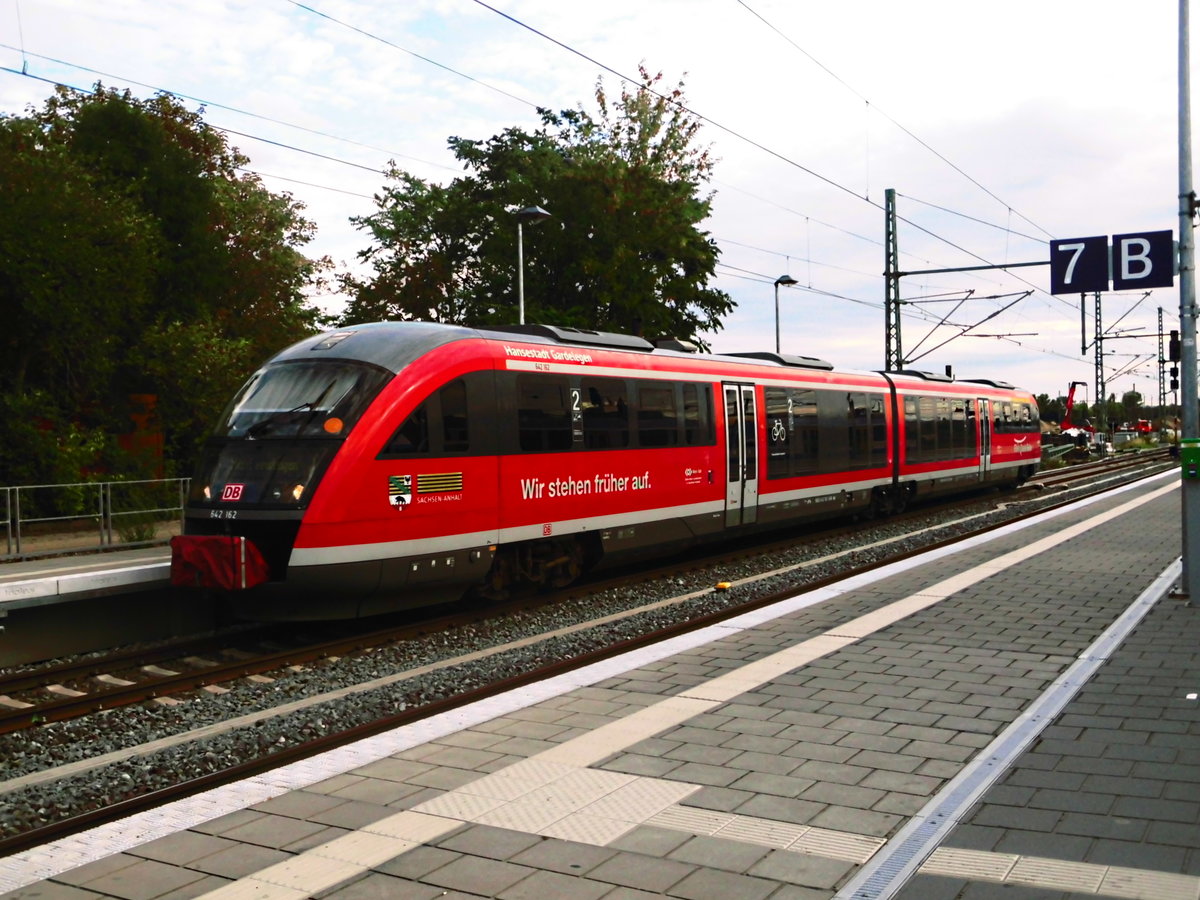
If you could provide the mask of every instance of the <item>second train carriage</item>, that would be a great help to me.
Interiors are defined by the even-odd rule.
[[[173,580],[240,589],[235,608],[246,616],[307,618],[366,615],[459,597],[470,588],[498,596],[516,583],[564,584],[598,564],[741,532],[848,514],[899,511],[916,497],[1022,482],[1041,460],[1038,414],[1032,395],[997,382],[952,380],[922,373],[843,372],[820,360],[771,354],[706,355],[661,348],[634,337],[535,325],[479,330],[425,323],[374,323],[316,336],[280,352],[249,380],[229,406],[206,449],[186,510],[185,534],[174,542]]]

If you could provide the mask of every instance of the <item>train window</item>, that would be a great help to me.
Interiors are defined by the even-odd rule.
[[[253,375],[228,405],[214,432],[214,437],[245,438],[260,440],[302,438],[344,438],[392,375],[369,365],[344,361],[321,360],[300,362],[284,362],[268,366]],[[340,426],[333,431],[328,423],[336,423]]]
[[[448,453],[455,452],[464,452],[469,450],[469,437],[467,423],[467,392],[465,382],[461,379],[456,379],[443,387],[439,392],[443,434],[443,450]]]
[[[886,425],[882,398],[859,392],[846,394],[845,406],[848,418],[848,469],[870,468],[886,465]]]
[[[974,401],[958,398],[921,396],[905,398],[905,439],[906,455],[909,462],[916,463],[962,458],[973,454],[977,439],[974,430]],[[885,441],[876,441],[876,446],[885,447]]]
[[[706,384],[686,383],[682,384],[685,444],[692,446],[709,446],[714,443],[712,391],[711,385]]]
[[[774,479],[814,473],[818,466],[818,424],[816,392],[812,390],[769,387],[764,389],[766,412],[765,418],[767,434],[767,478]]]
[[[936,403],[938,459],[952,459],[955,455],[955,448],[953,436],[952,407],[951,399],[946,398],[937,398]]]
[[[728,481],[733,482],[740,481],[742,477],[738,449],[740,442],[739,423],[738,390],[734,388],[727,388],[725,393],[726,401],[726,416],[727,430],[726,441],[728,464]]]
[[[921,461],[933,461],[937,459],[937,398],[929,397],[920,397],[918,401],[920,421],[920,434],[919,457]]]
[[[1013,414],[1011,402],[998,402],[994,404],[995,416],[995,425],[994,429],[995,433],[1005,433],[1012,430]]]
[[[967,446],[966,429],[965,400],[959,398],[950,398],[950,446],[952,450],[951,458],[960,458],[966,455]]]
[[[615,378],[583,378],[580,383],[580,398],[584,447],[588,449],[616,449],[628,447],[630,434],[626,384],[623,380]]]
[[[907,461],[911,463],[920,460],[920,423],[918,403],[916,397],[906,397],[904,401],[905,429],[905,452]]]
[[[494,453],[497,443],[494,412],[495,396],[492,372],[471,372],[444,384],[427,396],[404,420],[381,449],[378,458],[382,459],[416,455],[432,456]]]
[[[385,446],[381,455],[386,456],[424,454],[429,452],[429,422],[427,403],[423,403],[409,415]]]
[[[640,447],[666,447],[679,445],[679,420],[676,403],[675,386],[667,382],[657,382],[639,381],[637,385],[638,396],[637,411],[638,442]]]
[[[753,423],[757,421],[755,413],[755,398],[753,390],[743,388],[742,391],[745,428],[744,429],[744,447],[745,479],[750,480],[757,479],[757,433]]]
[[[872,396],[869,401],[871,418],[870,423],[871,434],[870,455],[870,468],[881,467],[887,465],[887,427],[885,415],[884,398],[879,396]]]
[[[855,392],[846,395],[846,406],[848,421],[849,468],[853,469],[868,466],[870,461],[870,414],[866,394]]]
[[[791,395],[794,430],[791,449],[792,473],[796,475],[814,473],[818,470],[819,430],[818,404],[816,390],[792,390]]]
[[[1038,432],[1040,429],[1040,423],[1034,407],[1031,403],[1022,403],[1018,404],[1019,416],[1018,430],[1025,432]]]
[[[791,474],[790,469],[790,448],[794,422],[788,389],[767,386],[764,390],[765,414],[765,426],[767,433],[767,477],[771,479],[787,477]]]
[[[539,375],[519,375],[517,379],[517,411],[520,450],[533,452],[570,450],[572,445],[572,420],[569,385],[565,377]]]

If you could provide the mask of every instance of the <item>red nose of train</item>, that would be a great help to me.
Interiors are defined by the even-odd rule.
[[[256,544],[242,536],[208,535],[182,535],[171,538],[171,583],[176,586],[210,588],[228,591],[249,589],[268,580],[269,567]]]

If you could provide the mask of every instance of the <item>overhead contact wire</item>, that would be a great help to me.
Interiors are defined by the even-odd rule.
[[[1030,219],[1014,209],[989,189],[909,129],[875,105],[843,79],[752,8],[743,0],[735,0],[745,9],[849,91],[881,115],[896,127],[990,197],[1051,238],[1051,233]]]

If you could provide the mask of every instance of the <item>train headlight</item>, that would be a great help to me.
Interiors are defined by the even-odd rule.
[[[305,485],[301,484],[297,484],[293,486],[291,494],[292,493],[294,500],[299,501],[305,489]]]
[[[203,496],[206,501],[211,500],[212,496],[211,485],[204,485],[203,490]]]

